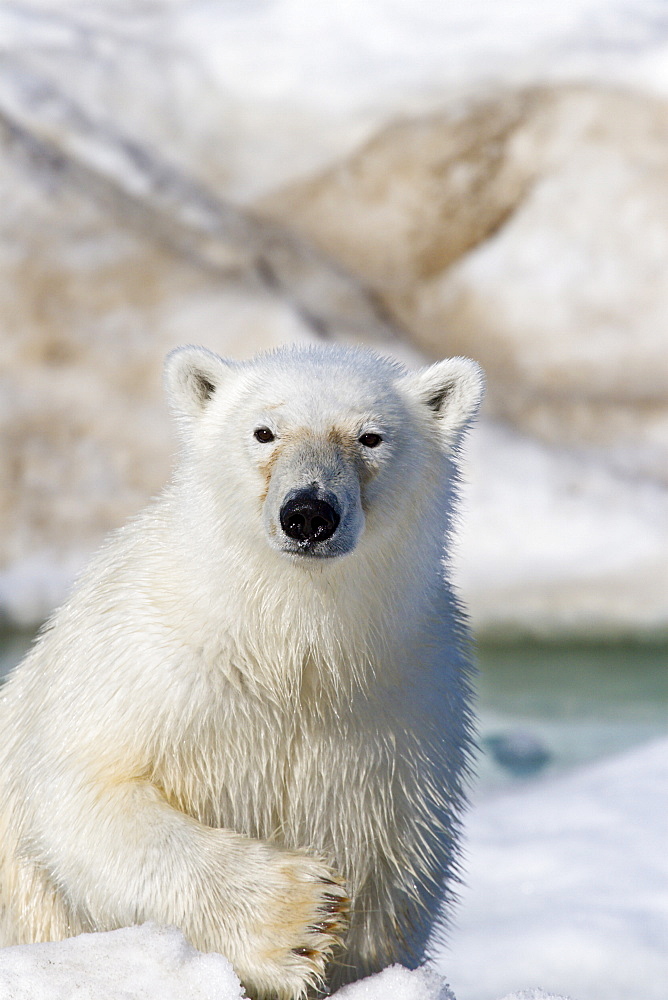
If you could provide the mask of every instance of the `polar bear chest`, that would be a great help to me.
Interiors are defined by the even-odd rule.
[[[412,788],[418,797],[415,766],[415,747],[408,745],[405,729],[386,706],[384,712],[366,697],[337,706],[308,704],[298,699],[281,704],[230,688],[215,706],[213,702],[156,764],[154,779],[173,805],[207,825],[232,829],[245,836],[277,842],[287,847],[308,849],[336,857],[341,865],[350,868],[351,856],[360,853],[364,839],[393,839],[414,804],[409,801]]]

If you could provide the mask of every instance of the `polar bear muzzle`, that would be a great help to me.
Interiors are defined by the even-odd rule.
[[[284,555],[300,560],[333,560],[353,552],[364,529],[365,519],[362,503],[359,464],[325,432],[284,433],[280,448],[276,449],[263,503],[262,517],[266,540],[272,548]]]
[[[332,503],[318,496],[313,489],[303,489],[287,496],[281,508],[279,517],[282,530],[291,539],[296,541],[305,548],[326,540],[332,537],[336,531],[340,521],[340,514],[334,499]]]

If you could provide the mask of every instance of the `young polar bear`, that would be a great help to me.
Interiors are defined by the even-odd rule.
[[[467,635],[460,610],[444,578],[443,545],[449,531],[457,445],[480,402],[482,378],[474,362],[457,357],[414,372],[362,349],[293,347],[238,364],[188,346],[168,355],[166,389],[182,435],[181,457],[173,481],[161,498],[107,542],[1,694],[0,723],[0,943],[36,942],[151,920],[179,926],[196,947],[228,956],[251,997],[293,1000],[317,984],[333,988],[393,962],[418,962],[440,902],[455,874],[457,836],[470,741]]]

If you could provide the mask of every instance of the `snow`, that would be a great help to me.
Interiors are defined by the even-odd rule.
[[[179,930],[149,924],[96,934],[85,934],[62,942],[10,947],[0,951],[0,995],[5,1000],[186,1000],[240,1000],[245,994],[229,962],[219,954],[202,954],[188,944]],[[400,966],[393,966],[376,975],[344,988],[335,995],[340,1000],[456,1000],[438,974],[422,969],[410,971]]]
[[[477,628],[496,633],[592,635],[665,633],[668,554],[664,392],[666,214],[661,155],[651,171],[650,112],[637,145],[616,159],[613,141],[587,142],[570,167],[538,181],[502,229],[446,273],[448,296],[455,271],[465,301],[482,303],[470,323],[478,329],[481,311],[493,318],[494,333],[472,338],[471,354],[498,341],[499,364],[490,363],[490,392],[514,400],[503,411],[518,434],[483,417],[469,441],[471,487],[466,503],[457,580]],[[595,79],[668,93],[668,4],[654,0],[455,0],[451,3],[380,0],[317,5],[307,0],[150,0],[131,12],[108,0],[94,4],[63,0],[40,5],[20,3],[0,7],[0,53],[51,79],[95,120],[134,137],[222,195],[248,203],[345,154],[396,117],[453,105],[454,96],[481,89],[494,93],[520,82]],[[60,232],[60,223],[36,208],[12,175],[8,181],[15,221],[0,238],[2,253],[28,260],[58,259],[58,294],[44,316],[32,306],[43,299],[43,266],[7,271],[6,294],[0,289],[12,361],[0,434],[9,436],[0,501],[15,513],[0,560],[0,616],[15,625],[37,624],[63,598],[75,572],[109,527],[122,521],[165,481],[167,423],[161,401],[139,405],[132,384],[155,385],[162,356],[172,345],[200,341],[231,356],[309,336],[290,307],[218,284],[186,283],[180,270],[156,264],[104,215],[100,240],[86,210],[68,205],[62,234],[45,249],[24,235]],[[424,288],[411,291],[417,314],[432,307],[441,353],[449,353],[441,282],[434,279],[432,302]],[[390,240],[393,206],[369,215],[369,229]],[[157,267],[143,303],[132,291],[134,277],[144,266]],[[67,358],[66,364],[35,364],[54,350]],[[556,142],[569,148],[570,117]],[[104,255],[118,285],[108,291]],[[401,195],[410,202],[427,196],[417,190]],[[507,358],[509,386],[499,384]],[[17,79],[5,72],[2,93]]]
[[[605,56],[616,54],[619,65],[626,65],[631,55],[654,53],[668,37],[668,16],[664,5],[652,0],[568,0],[557,5],[547,0],[515,0],[511,3],[482,0],[443,4],[436,2],[416,4],[408,0],[371,0],[362,6],[354,0],[341,0],[335,5],[313,5],[304,0],[218,4],[209,0],[180,5],[176,14],[181,42],[198,53],[214,80],[236,98],[299,105],[310,104],[319,110],[348,112],[382,102],[394,106],[475,77],[514,76],[519,70],[526,75],[564,72],[564,64],[598,66]]]
[[[146,924],[139,927],[126,928],[99,934],[87,934],[60,942],[9,947],[0,951],[0,995],[7,1000],[124,1000],[215,1000],[240,1000],[244,993],[230,963],[220,955],[200,953],[190,946],[178,929]]]
[[[574,80],[600,80],[630,84],[659,93],[668,93],[668,9],[660,0],[516,0],[461,0],[447,3],[400,0],[340,0],[335,4],[314,4],[308,0],[275,0],[268,2],[197,0],[175,6],[168,30],[172,43],[204,69],[233,126],[229,137],[249,149],[238,149],[238,171],[230,190],[238,199],[256,197],[266,188],[317,168],[349,151],[389,118],[427,111],[442,104],[444,95],[497,84]]]
[[[565,631],[592,636],[609,634],[613,621],[618,635],[640,624],[649,632],[662,626],[668,577],[668,495],[664,487],[648,478],[633,479],[586,451],[547,445],[493,421],[480,420],[466,442],[465,463],[464,516],[459,527],[455,577],[475,621],[484,621],[489,632],[521,632],[529,620],[535,634],[555,634],[555,623],[561,621]]]
[[[130,14],[112,3],[83,4],[74,0],[61,0],[56,4],[6,4],[0,8],[0,52],[61,52],[66,59],[82,41],[102,61],[120,44],[129,67],[149,37],[153,74],[166,59],[178,65],[182,81],[193,69],[206,85],[190,92],[184,84],[190,135],[200,132],[224,144],[224,150],[210,149],[210,156],[219,161],[228,196],[248,200],[345,155],[389,119],[438,107],[455,92],[494,85],[553,80],[602,80],[629,84],[658,93],[668,93],[668,12],[661,0],[467,0],[452,2],[397,0],[340,0],[335,4],[319,4],[304,0],[201,0],[145,3]],[[177,86],[172,106],[161,108],[165,119],[180,117],[182,95]],[[130,122],[145,97],[130,93],[124,116]]]
[[[343,988],[334,995],[335,1000],[455,1000],[454,995],[441,977],[435,973],[424,969],[411,971],[396,964],[384,970],[380,973]]]
[[[668,813],[665,808],[665,793],[668,786],[668,740],[662,739],[608,760],[582,768],[551,781],[530,782],[479,804],[466,822],[466,887],[448,950],[439,954],[435,967],[446,973],[459,1000],[486,1000],[521,984],[539,984],[582,1000],[665,1000],[668,977]]]
[[[569,1000],[569,998],[562,996],[558,996],[554,994],[547,994],[543,991],[539,989],[533,989],[529,990],[524,990],[516,993],[510,994],[501,999],[504,1000]]]
[[[85,934],[62,942],[10,947],[0,951],[0,995],[5,1000],[186,1000],[242,1000],[245,994],[229,962],[218,954],[202,954],[188,944],[178,930],[149,924],[96,934]],[[378,974],[343,988],[333,996],[338,1000],[457,1000],[441,976],[425,969],[411,970],[393,965]],[[505,1000],[561,1000],[538,991],[530,991]]]

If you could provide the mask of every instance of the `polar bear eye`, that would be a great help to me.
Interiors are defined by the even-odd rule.
[[[268,443],[274,440],[275,436],[269,428],[265,427],[258,427],[254,432],[254,436],[257,441],[263,443]]]
[[[368,432],[361,435],[359,441],[362,445],[368,448],[376,448],[382,441],[383,439],[380,434]]]

